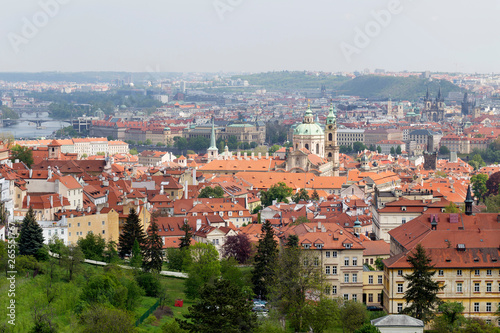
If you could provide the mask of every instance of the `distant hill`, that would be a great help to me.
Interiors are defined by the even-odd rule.
[[[248,80],[249,84],[260,86],[269,90],[277,90],[281,91],[286,90],[309,89],[320,89],[322,85],[325,85],[326,89],[330,90],[332,89],[336,89],[351,78],[334,75],[310,75],[305,72],[289,71],[281,71],[279,72],[271,72],[246,75],[237,75],[232,77],[234,80],[239,78],[243,80]]]
[[[365,98],[391,98],[395,100],[408,100],[412,101],[424,97],[428,87],[431,97],[436,97],[440,86],[444,98],[451,92],[463,91],[463,89],[448,81],[440,80],[430,81],[426,79],[415,77],[397,77],[369,75],[367,76],[361,76],[344,83],[339,89],[344,94],[358,96]]]
[[[114,80],[125,80],[130,79],[134,82],[139,82],[145,80],[153,80],[158,77],[173,77],[180,74],[179,73],[133,72],[135,73],[125,72],[40,72],[36,73],[24,72],[0,72],[0,80],[12,82],[30,81],[39,82],[65,82],[90,83],[111,82]]]
[[[350,95],[359,96],[363,98],[378,98],[382,99],[391,98],[395,100],[417,100],[424,97],[428,86],[431,96],[435,97],[440,86],[444,96],[453,91],[462,91],[464,90],[448,81],[442,80],[428,81],[430,80],[417,77],[399,77],[368,75],[362,76],[352,79],[343,76],[327,75],[310,75],[305,72],[281,71],[283,72],[272,72],[247,75],[240,75],[231,77],[234,79],[248,80],[249,84],[260,86],[269,90],[275,90],[282,91],[286,90],[319,89],[324,84],[327,90],[336,90],[339,95]]]

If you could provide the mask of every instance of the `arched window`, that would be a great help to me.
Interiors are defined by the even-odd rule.
[[[329,133],[328,136],[328,141],[332,141],[333,135],[332,137],[332,133]]]
[[[319,149],[320,151],[319,147],[319,144],[316,144],[316,154],[319,154],[320,153]]]
[[[328,154],[328,157],[332,157],[332,153],[330,151]]]
[[[309,149],[309,144],[305,144],[305,147],[308,151]]]
[[[299,146],[297,142],[296,147],[296,149],[298,149],[298,145]]]

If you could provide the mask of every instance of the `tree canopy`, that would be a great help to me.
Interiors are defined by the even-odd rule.
[[[29,169],[34,162],[32,150],[28,147],[22,146],[16,144],[16,145],[11,148],[11,161],[14,162],[18,160],[25,163],[28,167]]]
[[[486,184],[488,177],[486,174],[477,174],[472,176],[470,180],[472,185],[472,190],[474,194],[474,195],[478,200],[479,201],[484,201],[485,198],[488,191]]]
[[[21,229],[18,243],[19,253],[22,255],[31,255],[35,256],[38,252],[43,246],[44,239],[43,235],[43,231],[41,227],[37,222],[33,209],[30,207],[26,215],[23,220],[21,225]]]
[[[123,228],[123,233],[120,234],[119,239],[119,255],[123,258],[127,255],[131,254],[135,239],[137,240],[140,246],[144,246],[146,239],[146,235],[140,219],[135,209],[131,208]]]
[[[251,279],[254,287],[254,291],[257,296],[266,299],[270,291],[270,288],[274,281],[275,272],[274,267],[278,257],[278,244],[274,237],[274,230],[270,222],[266,221],[262,226],[262,234],[258,244],[257,251],[254,260],[254,265]]]
[[[200,192],[198,196],[198,198],[223,198],[224,196],[224,190],[219,186],[214,187],[206,186]]]
[[[272,204],[274,199],[278,201],[276,202],[280,202],[289,203],[287,198],[291,196],[293,192],[293,189],[289,187],[283,182],[278,183],[273,185],[266,191],[262,190],[260,192],[262,205],[266,207]]]

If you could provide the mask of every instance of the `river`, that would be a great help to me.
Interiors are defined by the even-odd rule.
[[[43,113],[38,117],[33,115],[23,114],[16,124],[11,126],[0,127],[0,135],[5,136],[11,134],[17,139],[26,139],[41,138],[50,136],[53,132],[60,129],[71,125],[71,123],[64,121],[55,120],[49,117],[48,113]],[[30,119],[35,119],[45,121],[41,124],[41,128],[37,128],[36,124],[28,121]]]

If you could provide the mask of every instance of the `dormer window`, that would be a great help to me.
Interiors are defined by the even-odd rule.
[[[323,245],[324,244],[315,244],[316,248],[318,249],[322,249]]]
[[[402,206],[401,209],[402,211],[406,211],[406,206]]]
[[[310,249],[310,244],[302,244],[304,249]]]
[[[243,216],[243,211],[239,211],[239,216]]]
[[[347,250],[348,249],[352,248],[352,244],[348,243],[344,244],[344,246]]]

